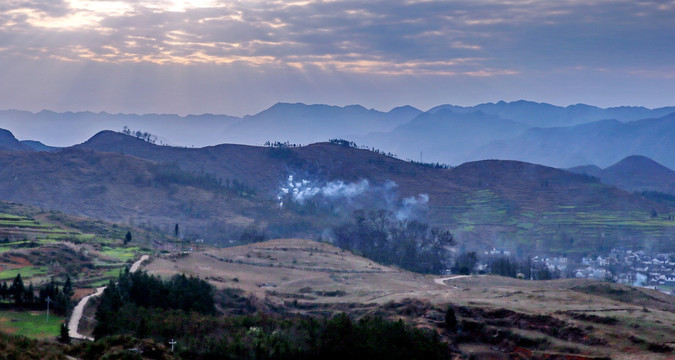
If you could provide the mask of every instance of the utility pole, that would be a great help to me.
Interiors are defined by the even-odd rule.
[[[47,306],[47,323],[49,320],[49,312],[50,302],[52,301],[50,297],[49,296],[46,298]]]
[[[170,342],[168,343],[171,344],[171,351],[174,352],[174,346],[177,342],[172,338]]]

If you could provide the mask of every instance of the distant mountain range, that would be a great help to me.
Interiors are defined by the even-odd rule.
[[[517,160],[564,168],[585,164],[606,167],[628,156],[638,154],[646,156],[675,169],[675,142],[671,140],[675,134],[675,106],[652,109],[641,107],[622,107],[602,108],[581,104],[564,107],[526,101],[484,103],[469,107],[443,105],[424,111],[408,106],[399,107],[387,112],[368,109],[358,105],[344,106],[314,105],[279,103],[257,114],[243,117],[209,114],[184,116],[155,114],[137,115],[83,112],[73,113],[56,113],[48,111],[34,113],[12,110],[0,111],[0,127],[8,129],[25,139],[36,139],[45,144],[67,146],[82,142],[104,129],[120,130],[126,125],[133,131],[148,132],[156,136],[158,144],[198,147],[228,143],[261,145],[268,141],[306,144],[341,138],[396,155],[401,158],[458,165],[464,162],[491,159]]]
[[[373,132],[388,132],[418,116],[422,112],[415,108],[408,106],[396,108],[388,112],[382,112],[356,105],[341,107],[336,106],[295,104],[279,103],[264,111],[252,116],[247,116],[228,127],[226,131],[222,133],[223,142],[232,143],[255,144],[262,144],[267,141],[288,141],[299,144],[305,144],[324,141],[334,138],[354,139],[365,134]]]
[[[520,252],[557,250],[582,254],[621,245],[665,249],[675,246],[670,239],[675,234],[674,207],[601,183],[596,178],[525,162],[492,160],[469,162],[455,168],[445,169],[399,160],[376,152],[335,143],[319,143],[301,147],[262,147],[226,144],[199,148],[160,146],[119,132],[103,131],[80,145],[50,152],[29,150],[7,132],[1,142],[22,147],[0,152],[0,199],[13,201],[111,221],[130,223],[170,232],[178,222],[185,234],[227,244],[250,226],[260,227],[270,236],[298,236],[315,238],[351,215],[352,210],[385,208],[399,216],[416,218],[451,230],[467,248],[508,247]]]
[[[624,123],[616,120],[604,120],[567,127],[549,128],[532,128],[513,138],[496,141],[482,147],[473,153],[473,157],[481,158],[514,159],[560,167],[569,167],[581,164],[591,164],[602,167],[608,166],[628,156],[637,154],[647,156],[668,167],[675,167],[675,113],[659,118],[639,120]]]

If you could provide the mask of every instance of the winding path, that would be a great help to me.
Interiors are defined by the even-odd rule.
[[[438,278],[434,279],[434,280],[437,284],[444,285],[449,285],[444,282],[447,280],[456,279],[468,277],[471,275],[455,275],[450,277]]]
[[[85,335],[78,333],[78,329],[81,318],[85,307],[90,298],[100,296],[106,288],[105,286],[96,289],[96,292],[87,296],[83,297],[75,307],[68,323],[69,330],[69,334],[70,338],[75,339],[88,340],[93,341],[94,339]],[[134,272],[137,271],[143,261],[145,261],[150,257],[147,255],[143,255],[140,259],[133,264],[130,269],[130,272]]]

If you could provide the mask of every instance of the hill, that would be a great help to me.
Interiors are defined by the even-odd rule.
[[[388,131],[408,121],[422,112],[410,106],[395,108],[388,112],[382,112],[356,105],[341,107],[336,106],[278,103],[270,108],[252,116],[246,116],[240,121],[228,127],[222,138],[231,143],[261,144],[267,141],[289,141],[293,143],[307,144],[332,138],[352,138],[372,132],[379,132]]]
[[[240,119],[237,117],[208,114],[181,116],[173,114],[111,114],[103,112],[96,113],[87,111],[61,113],[45,110],[36,113],[14,110],[1,110],[0,115],[0,122],[3,128],[10,129],[20,138],[27,139],[38,139],[47,144],[55,144],[61,146],[67,146],[81,142],[103,129],[110,129],[121,130],[125,125],[136,131],[149,132],[162,137],[167,144],[173,141],[184,146],[215,144],[223,142],[222,132],[231,124]]]
[[[227,187],[211,177],[187,172],[170,163],[161,164],[126,155],[98,152],[80,149],[67,149],[50,153],[43,152],[0,153],[0,178],[3,185],[0,189],[0,198],[78,215],[101,219],[114,222],[142,226],[171,234],[176,223],[180,224],[184,236],[192,238],[207,236],[214,239],[217,234],[227,233],[237,238],[243,229],[254,223],[255,219],[271,219],[292,224],[293,213],[287,218],[285,212],[273,207],[267,199],[258,200],[242,188]]]
[[[409,122],[399,126],[388,132],[374,133],[359,139],[359,142],[375,146],[405,157],[418,160],[418,156],[423,156],[423,161],[458,164],[468,160],[468,155],[473,149],[496,140],[510,138],[518,135],[530,127],[526,125],[478,111],[467,113],[458,113],[445,109],[422,113]]]
[[[604,108],[583,104],[572,105],[565,107],[557,106],[545,103],[539,103],[522,100],[510,102],[485,103],[469,107],[446,105],[437,106],[428,111],[432,113],[445,109],[458,113],[482,112],[535,127],[556,127],[571,126],[591,122],[609,119],[614,119],[622,122],[626,122],[650,118],[658,118],[675,112],[675,107],[666,107],[654,109],[649,109],[642,107],[631,107],[627,106]]]
[[[477,150],[472,156],[480,158],[514,159],[559,167],[571,167],[580,164],[594,164],[603,168],[613,164],[630,155],[639,154],[646,156],[668,167],[675,167],[675,159],[671,156],[674,152],[672,139],[675,134],[675,113],[663,117],[640,120],[623,123],[616,120],[605,120],[568,127],[550,128],[533,128],[511,139],[496,141]]]
[[[672,170],[647,157],[638,155],[634,155],[625,158],[618,162],[604,169],[586,166],[572,168],[568,170],[577,173],[583,173],[597,177],[604,183],[616,186],[627,191],[642,192],[660,192],[675,195],[675,171]]]
[[[518,160],[558,167],[569,167],[581,164],[594,164],[605,167],[633,154],[642,154],[671,167],[675,166],[670,154],[674,153],[668,138],[673,132],[673,124],[665,120],[669,114],[675,113],[675,107],[652,109],[641,107],[624,107],[602,108],[581,104],[564,107],[521,100],[512,102],[485,103],[474,106],[441,105],[424,112],[410,106],[397,107],[387,112],[367,109],[359,105],[339,106],[279,103],[256,114],[242,117],[207,114],[182,116],[167,114],[117,114],[82,112],[57,113],[49,111],[34,113],[12,110],[0,111],[0,125],[13,131],[20,138],[38,139],[50,145],[67,146],[84,141],[103,129],[121,130],[125,126],[131,126],[131,132],[148,133],[158,144],[197,147],[226,143],[251,144],[280,141],[295,144],[308,144],[340,137],[405,158],[456,165],[468,161],[487,159]],[[36,150],[51,150],[37,145]]]
[[[121,152],[158,163],[174,162],[183,169],[197,174],[205,173],[222,182],[237,182],[255,190],[257,203],[261,205],[245,212],[249,219],[262,219],[264,214],[278,214],[278,198],[285,198],[284,213],[296,219],[294,224],[287,221],[272,230],[275,235],[294,235],[302,227],[316,234],[343,220],[352,210],[369,204],[396,212],[411,212],[433,225],[443,226],[454,231],[458,238],[471,246],[507,246],[525,251],[553,249],[568,249],[571,242],[576,243],[572,251],[582,253],[617,245],[669,247],[667,239],[675,224],[667,219],[670,208],[607,185],[599,184],[596,179],[542,166],[514,161],[481,161],[465,164],[453,169],[437,169],[425,165],[402,161],[370,151],[336,144],[320,143],[302,147],[256,147],[237,145],[223,145],[192,149],[160,146],[118,133],[102,132],[78,147],[117,154]],[[219,206],[231,213],[243,213],[235,204],[224,200]],[[651,218],[654,209],[665,217]],[[329,196],[325,192],[331,189],[337,192]]]
[[[59,147],[55,147],[46,145],[38,141],[30,140],[19,141],[23,144],[26,145],[35,151],[55,151],[60,149]]]
[[[18,141],[10,131],[4,129],[0,129],[0,150],[5,151],[32,151],[33,148],[25,144]]]
[[[493,276],[466,276],[438,278],[416,274],[376,264],[366,259],[324,243],[295,239],[279,239],[266,242],[222,249],[212,249],[177,258],[157,257],[146,268],[149,273],[165,277],[177,272],[201,276],[229,295],[231,300],[222,309],[229,311],[254,311],[260,309],[288,314],[300,314],[318,317],[345,312],[355,317],[382,316],[389,319],[402,319],[419,327],[432,329],[445,340],[453,343],[457,352],[480,357],[505,358],[519,347],[525,352],[521,359],[540,358],[554,354],[574,354],[580,358],[610,357],[620,359],[643,355],[654,359],[666,359],[670,352],[658,353],[658,344],[668,343],[675,333],[673,322],[675,309],[668,296],[651,290],[586,280],[529,281]],[[446,328],[444,318],[448,307],[453,308],[464,337]]]

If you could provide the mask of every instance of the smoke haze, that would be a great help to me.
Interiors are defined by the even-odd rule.
[[[305,179],[298,179],[290,174],[284,184],[280,186],[277,197],[280,208],[291,204],[302,206],[306,205],[311,201],[315,205],[327,208],[331,208],[334,213],[348,215],[355,210],[369,208],[376,208],[385,209],[393,213],[398,220],[404,220],[417,217],[425,211],[429,200],[429,194],[421,194],[401,199],[397,191],[398,185],[392,181],[387,181],[382,184],[371,184],[368,180],[364,179],[354,182],[346,182],[342,180],[338,180],[322,183]]]

